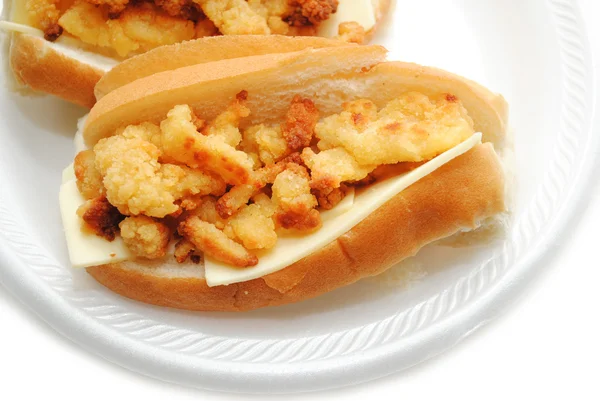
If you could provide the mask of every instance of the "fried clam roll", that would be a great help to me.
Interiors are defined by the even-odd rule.
[[[506,211],[504,170],[501,158],[507,124],[507,105],[502,97],[469,80],[437,69],[406,63],[385,61],[386,50],[378,46],[353,46],[315,49],[218,61],[169,70],[135,80],[108,93],[93,107],[83,129],[83,137],[92,152],[78,157],[81,170],[93,161],[96,170],[82,171],[75,178],[84,191],[102,175],[103,188],[97,189],[124,217],[128,245],[118,232],[113,244],[132,248],[117,255],[118,261],[108,256],[81,265],[100,283],[123,296],[152,304],[192,310],[241,311],[301,301],[380,273],[417,252],[425,245],[503,218]],[[162,257],[155,244],[164,244],[167,231],[171,237]],[[83,243],[78,232],[68,236],[68,244]],[[77,181],[63,183],[63,188],[78,190]],[[119,184],[129,182],[137,183],[125,191]],[[142,229],[148,229],[148,240],[143,236]]]

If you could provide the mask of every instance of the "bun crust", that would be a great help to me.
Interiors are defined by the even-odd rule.
[[[158,122],[165,118],[168,111],[183,99],[206,119],[214,118],[240,91],[245,90],[249,93],[247,104],[251,111],[249,124],[273,121],[283,116],[291,100],[296,94],[313,99],[323,115],[338,113],[343,102],[358,98],[369,98],[381,107],[391,99],[407,91],[416,91],[429,95],[449,92],[459,98],[475,122],[475,129],[482,132],[484,142],[491,142],[501,147],[506,129],[508,109],[504,98],[465,78],[435,68],[400,62],[383,62],[387,51],[379,46],[352,46],[348,47],[333,47],[218,61],[161,72],[132,82],[111,92],[100,100],[91,111],[84,128],[84,139],[89,146],[110,135],[121,125],[135,124],[145,121]]]
[[[240,91],[245,90],[250,94],[246,105],[251,111],[249,122],[274,120],[283,115],[295,93],[306,94],[315,100],[317,107],[324,113],[329,113],[333,106],[338,110],[342,103],[334,92],[329,99],[331,104],[322,103],[325,96],[319,96],[324,89],[331,93],[331,88],[322,86],[333,79],[357,76],[363,68],[369,68],[385,59],[387,50],[380,46],[353,46],[303,50],[295,52],[262,55],[218,61],[161,72],[132,82],[109,93],[96,103],[86,121],[83,134],[85,142],[91,146],[104,137],[111,136],[119,126],[140,123],[144,121],[159,122],[166,117],[168,111],[183,100],[194,109],[201,111],[202,119],[211,119],[221,112]],[[340,59],[347,61],[340,67]]]
[[[315,48],[349,46],[358,46],[336,40],[316,37],[292,37],[276,35],[266,36],[260,35],[227,36],[211,37],[189,41],[161,47],[151,50],[143,54],[126,60],[115,67],[104,75],[95,88],[95,95],[98,101],[108,93],[126,84],[153,74],[188,66],[229,59],[259,55],[294,52],[310,48]]]
[[[18,81],[34,90],[48,93],[87,108],[91,108],[96,101],[93,91],[96,84],[103,75],[103,71],[59,52],[54,49],[42,38],[24,34],[15,34],[10,45],[10,65]]]
[[[208,287],[203,277],[202,267],[198,266],[196,277],[178,277],[156,266],[131,262],[93,267],[86,269],[97,281],[120,295],[149,304],[199,311],[243,311],[301,301],[358,281],[362,278],[379,274],[404,259],[414,255],[425,245],[465,229],[475,229],[480,222],[504,210],[504,173],[492,145],[488,143],[476,147],[448,163],[393,198],[348,232],[322,249],[280,271],[255,280],[224,286]]]

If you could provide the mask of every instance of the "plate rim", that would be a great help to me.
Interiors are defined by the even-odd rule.
[[[581,116],[582,129],[577,136],[582,136],[587,122],[588,139],[585,147],[587,156],[575,167],[578,171],[577,177],[569,187],[569,194],[560,205],[560,212],[550,223],[549,232],[535,248],[531,250],[480,295],[477,303],[455,310],[409,336],[368,350],[359,355],[355,353],[287,365],[279,364],[275,370],[270,363],[218,361],[222,366],[207,366],[206,360],[194,355],[175,354],[114,332],[61,297],[33,270],[21,267],[26,263],[14,254],[15,248],[9,245],[5,234],[0,232],[0,283],[55,329],[84,348],[122,366],[149,376],[189,386],[217,390],[259,393],[284,393],[332,388],[371,380],[407,368],[442,352],[463,339],[509,306],[550,255],[548,251],[551,245],[557,243],[559,233],[575,222],[586,193],[585,183],[589,181],[594,170],[594,158],[588,156],[600,150],[600,137],[590,135],[594,127],[600,128],[596,107],[598,93],[596,72],[591,66],[591,49],[588,43],[579,5],[575,0],[547,0],[547,4],[553,12],[566,80],[576,80],[582,66],[590,75],[591,85],[589,122]],[[557,149],[569,160],[569,154],[574,146],[567,130],[568,119],[577,119],[576,104],[586,104],[585,98],[566,91],[561,120],[563,126],[557,142],[566,141]],[[0,223],[10,211],[3,201],[0,207]],[[531,215],[538,223],[545,216]],[[501,309],[491,307],[503,300]],[[422,321],[422,312],[412,321]],[[559,180],[555,169],[553,185]],[[168,363],[170,368],[166,373],[163,365]],[[422,354],[427,347],[427,355]]]

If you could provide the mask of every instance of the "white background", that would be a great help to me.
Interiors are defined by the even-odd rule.
[[[555,251],[554,256],[519,301],[502,316],[478,331],[452,350],[412,369],[374,382],[339,390],[295,396],[286,396],[285,399],[314,400],[338,399],[357,400],[373,397],[380,400],[395,399],[413,400],[454,398],[458,396],[465,400],[549,399],[600,400],[600,263],[597,257],[600,238],[600,182],[590,182],[590,195],[582,205],[574,224],[563,235],[563,243]],[[105,400],[110,399],[181,400],[278,399],[282,397],[248,396],[203,392],[159,382],[127,371],[86,352],[57,334],[0,287],[0,400],[45,399],[54,394],[64,400]],[[600,26],[591,25],[592,16],[600,17],[600,0],[582,0],[597,55],[600,54]],[[596,74],[600,77],[600,60],[596,58]],[[600,176],[600,161],[594,177]]]

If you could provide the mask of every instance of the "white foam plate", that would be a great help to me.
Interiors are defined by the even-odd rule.
[[[23,97],[3,89],[0,96],[0,282],[59,332],[99,356],[146,375],[194,387],[241,392],[292,392],[331,388],[369,380],[407,368],[447,349],[497,314],[518,295],[560,239],[580,199],[585,196],[593,154],[599,150],[598,122],[593,113],[596,89],[585,28],[576,1],[561,0],[508,1],[504,0],[398,0],[394,11],[375,39],[391,49],[390,58],[437,66],[470,77],[505,95],[511,107],[511,125],[514,130],[517,176],[514,218],[504,238],[470,250],[427,246],[418,256],[380,278],[370,279],[299,304],[240,314],[192,313],[154,307],[123,299],[100,286],[83,271],[69,268],[57,201],[62,168],[72,160],[75,122],[85,111],[48,97]]]

